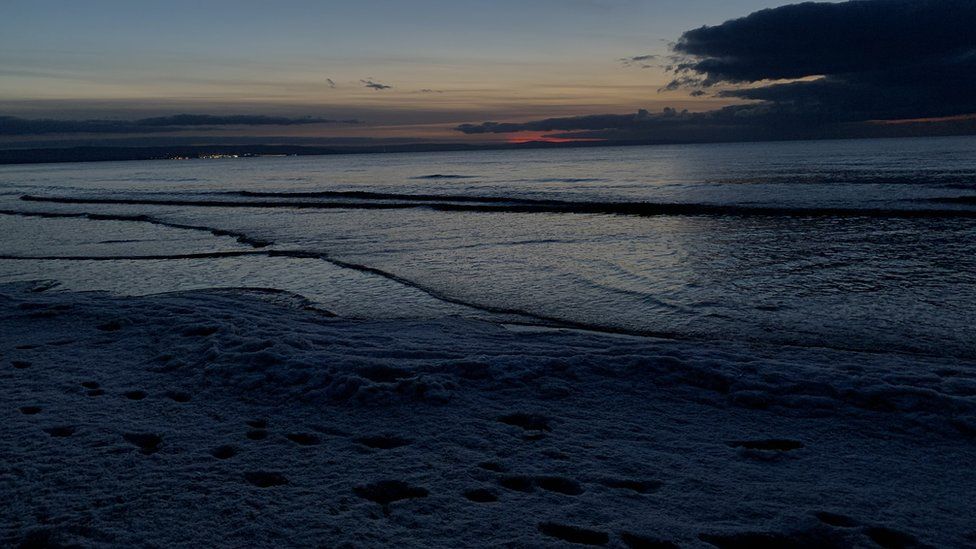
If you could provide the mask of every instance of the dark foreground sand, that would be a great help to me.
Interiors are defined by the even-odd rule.
[[[976,364],[955,361],[810,349],[686,343],[497,325],[463,320],[366,322],[333,318],[286,294],[256,291],[183,293],[133,299],[57,292],[39,284],[0,286],[0,546],[487,546],[558,546],[573,543],[626,547],[976,547]]]

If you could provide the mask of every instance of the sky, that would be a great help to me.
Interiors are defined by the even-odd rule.
[[[264,117],[257,120],[209,118],[185,127],[157,122],[150,131],[124,127],[117,135],[213,135],[396,138],[460,141],[513,140],[549,135],[549,129],[518,128],[513,131],[480,131],[484,122],[530,123],[549,119],[628,114],[642,124],[670,112],[689,115],[771,100],[737,92],[771,80],[822,78],[830,67],[811,66],[807,71],[708,77],[708,65],[691,66],[689,59],[712,61],[729,57],[713,43],[680,51],[688,33],[705,26],[714,28],[757,11],[789,4],[770,0],[562,0],[264,1],[5,0],[0,25],[0,140],[50,139],[52,135],[86,135],[86,127],[55,126],[64,133],[18,123],[27,120],[135,120],[183,114]],[[882,7],[875,18],[906,11],[907,0],[868,0]],[[849,10],[826,16],[862,22],[852,32],[877,33],[869,20]],[[606,139],[608,129],[589,125],[560,132],[592,132],[586,139]],[[956,0],[911,0],[948,16],[944,6]],[[965,54],[973,39],[962,39],[963,43],[946,45],[942,53]],[[768,53],[782,48],[782,36],[752,46]],[[801,43],[793,55],[815,50],[829,57],[837,53]],[[933,23],[932,35],[915,36],[916,41],[934,40],[944,18]],[[773,17],[770,25],[807,25],[788,16],[782,22]],[[954,17],[966,23],[972,11],[960,0],[963,13]],[[904,112],[899,117],[927,118],[929,112]],[[866,43],[854,42],[843,46],[864,49]],[[94,135],[115,135],[103,126]],[[744,40],[763,32],[752,27]],[[956,109],[935,115],[969,114]],[[872,57],[857,71],[877,63]],[[295,123],[274,124],[284,116]]]

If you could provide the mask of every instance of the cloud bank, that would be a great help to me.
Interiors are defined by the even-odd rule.
[[[353,119],[340,120],[312,117],[291,118],[287,117],[255,115],[227,115],[180,114],[170,116],[156,117],[133,120],[73,120],[51,119],[29,119],[7,116],[0,116],[0,136],[88,133],[103,134],[172,132],[193,129],[211,128],[225,126],[288,126],[318,124],[357,124],[361,122]]]
[[[842,3],[804,3],[763,10],[716,26],[706,26],[685,32],[675,44],[670,67],[675,77],[663,90],[688,90],[693,97],[708,94],[747,101],[745,103],[703,113],[677,112],[671,109],[653,115],[641,110],[635,115],[596,115],[512,123],[463,124],[455,129],[467,134],[531,131],[574,131],[573,136],[656,141],[700,141],[861,136],[879,134],[877,120],[931,119],[976,114],[976,0],[856,0]],[[972,118],[939,122],[941,132],[972,131]],[[626,66],[648,61],[646,55],[620,59]]]
[[[561,131],[594,130],[613,128],[618,129],[637,128],[658,116],[652,116],[648,111],[641,109],[637,114],[629,115],[605,114],[574,117],[555,118],[519,123],[486,122],[479,124],[464,124],[457,126],[456,130],[466,134],[491,134],[510,133],[526,131]]]

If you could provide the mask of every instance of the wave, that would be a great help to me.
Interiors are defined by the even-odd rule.
[[[551,183],[573,183],[596,182],[606,181],[606,179],[598,178],[560,178],[556,177],[554,178],[540,178],[527,180],[528,182]]]
[[[412,177],[411,179],[420,180],[445,179],[469,179],[477,177],[470,175],[448,174],[430,174],[428,175],[424,175]]]
[[[235,191],[229,191],[217,194],[259,198],[331,198],[357,200],[374,200],[420,202],[451,202],[474,203],[510,203],[525,204],[543,203],[547,201],[489,196],[426,194],[385,193],[366,191],[330,191],[296,192]]]
[[[0,255],[0,260],[23,261],[153,261],[191,259],[214,259],[240,257],[273,257],[321,260],[336,266],[380,277],[420,291],[440,301],[494,314],[519,318],[523,321],[508,321],[513,323],[568,328],[598,332],[672,339],[688,339],[685,335],[674,332],[652,331],[646,330],[634,331],[610,328],[600,325],[574,321],[513,308],[495,306],[471,302],[445,294],[412,280],[384,270],[366,265],[340,260],[327,253],[298,250],[240,250],[179,254],[92,256],[32,256]],[[0,210],[0,215],[15,215],[27,217],[105,219],[146,223],[209,232],[216,235],[227,234],[231,232],[220,229],[171,223],[147,216],[106,215],[87,213],[30,212],[6,210]],[[241,234],[242,239],[256,240]],[[264,242],[265,246],[273,245],[273,242]]]
[[[932,202],[946,203],[953,204],[972,205],[976,205],[976,195],[967,195],[969,196],[945,197],[940,198],[936,198],[929,200]]]
[[[686,339],[682,334],[665,332],[635,331],[612,329],[600,325],[577,322],[529,312],[519,309],[479,304],[448,296],[418,283],[387,271],[364,265],[338,260],[324,253],[295,250],[236,250],[228,251],[176,254],[134,255],[34,256],[0,255],[0,260],[13,261],[159,261],[233,258],[242,257],[270,257],[308,259],[318,259],[340,267],[380,277],[420,291],[440,301],[494,314],[523,318],[522,322],[515,323],[567,328],[599,332],[673,339]]]
[[[254,248],[262,248],[272,245],[270,241],[254,238],[240,232],[208,227],[168,222],[145,215],[121,215],[88,213],[50,212],[36,212],[13,210],[0,210],[0,215],[8,215],[24,217],[55,218],[79,218],[95,220],[121,221],[132,222],[143,222],[173,228],[208,232],[215,236],[226,236],[235,238],[237,242],[248,245]]]
[[[199,253],[173,254],[133,255],[122,255],[102,256],[96,255],[74,256],[24,256],[0,254],[0,260],[19,261],[145,261],[191,259],[209,259],[251,256],[271,256],[278,255],[273,251],[235,250],[233,251],[203,252]],[[303,257],[310,257],[306,253]],[[290,253],[287,257],[293,257]]]
[[[576,320],[516,308],[479,303],[451,296],[424,284],[382,269],[339,259],[327,252],[295,249],[263,249],[259,250],[237,250],[176,254],[100,256],[30,256],[0,255],[0,260],[27,261],[148,261],[173,260],[214,259],[241,257],[271,257],[321,260],[336,266],[383,278],[417,290],[440,301],[506,317],[500,320],[504,323],[554,327],[602,333],[688,341],[719,340],[726,339],[722,337],[710,337],[670,330],[635,329]],[[37,212],[0,210],[0,215],[16,215],[28,217],[60,217],[116,220],[148,223],[184,229],[203,231],[216,235],[240,235],[238,240],[263,242],[262,246],[272,246],[274,242],[259,241],[243,234],[210,227],[187,225],[167,222],[148,216],[107,215],[90,213]],[[821,343],[816,344],[788,342],[779,345],[800,348],[820,348],[859,352],[869,354],[899,352],[885,349]],[[759,339],[745,338],[745,343],[764,343]],[[918,357],[927,354],[916,350]],[[960,357],[968,359],[973,357],[967,354]]]
[[[462,197],[447,195],[404,195],[358,192],[330,196],[345,199],[341,201],[245,200],[108,198],[88,198],[24,195],[20,198],[25,201],[70,204],[98,204],[240,208],[337,209],[375,209],[380,210],[422,208],[451,212],[594,214],[640,216],[720,216],[743,217],[797,217],[804,218],[827,217],[858,218],[976,218],[976,209],[890,208],[804,207],[769,206],[730,204],[627,202],[577,202],[553,200],[514,199],[495,197]],[[279,193],[276,197],[315,198],[309,193]],[[317,197],[330,197],[320,192]]]
[[[854,171],[839,170],[822,173],[775,173],[747,175],[723,178],[712,178],[703,182],[709,184],[734,185],[847,185],[898,186],[934,186],[946,188],[972,188],[976,182],[976,174],[970,170],[961,170],[955,171],[941,170],[937,173],[924,172],[884,175],[858,170]]]

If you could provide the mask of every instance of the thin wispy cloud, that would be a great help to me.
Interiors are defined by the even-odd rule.
[[[618,62],[625,67],[636,67],[644,69],[653,68],[659,66],[653,62],[660,60],[660,56],[651,54],[642,55],[619,58]]]
[[[393,88],[393,86],[380,83],[371,78],[369,78],[360,80],[364,87],[379,91],[391,89]]]

